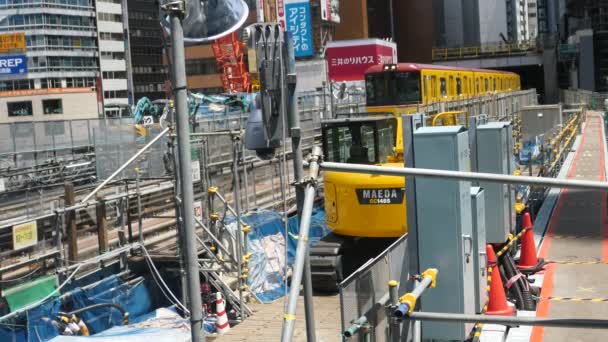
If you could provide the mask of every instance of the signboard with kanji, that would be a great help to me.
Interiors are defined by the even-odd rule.
[[[25,36],[24,32],[17,33],[12,33],[0,34],[0,54],[7,53],[13,51],[25,52],[26,47]]]
[[[321,18],[323,21],[327,21],[335,23],[340,23],[340,17],[339,13],[340,1],[338,0],[320,0]]]
[[[336,82],[351,81],[360,81],[364,80],[365,71],[370,67],[374,65],[392,64],[397,62],[396,43],[378,39],[361,39],[359,40],[335,41],[328,43],[326,51],[326,58],[327,62],[329,79]]]
[[[37,227],[37,223],[38,222],[34,221],[29,222],[13,226],[12,228],[13,232],[13,250],[18,250],[36,245],[38,242]]]
[[[297,1],[293,0],[287,2],[285,5],[285,10],[287,30],[293,40],[293,44],[295,57],[306,57],[313,56],[312,26],[310,4],[308,1]]]

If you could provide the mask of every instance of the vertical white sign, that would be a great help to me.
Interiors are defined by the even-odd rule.
[[[196,161],[192,161],[192,182],[197,182],[201,180],[200,175],[200,163],[197,159]]]
[[[195,201],[193,204],[194,216],[200,220],[202,220],[202,202],[200,201]]]
[[[287,28],[286,27],[285,14],[285,0],[277,0],[276,2],[277,6],[276,11],[277,9],[277,20],[280,24],[283,29]]]
[[[321,18],[324,21],[329,21],[330,11],[331,13],[331,8],[330,6],[328,10],[328,2],[332,1],[330,0],[320,0]]]
[[[257,21],[260,22],[260,23],[265,21],[264,18],[264,0],[258,0],[257,3]]]
[[[0,192],[2,192],[6,191],[5,186],[5,182],[4,178],[0,178]]]

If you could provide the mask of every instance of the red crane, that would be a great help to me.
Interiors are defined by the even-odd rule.
[[[228,93],[248,92],[250,84],[250,76],[245,61],[246,45],[238,39],[237,33],[235,32],[224,37],[217,39],[212,46],[215,58],[220,69],[224,91]]]

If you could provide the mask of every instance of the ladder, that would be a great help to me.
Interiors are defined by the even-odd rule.
[[[250,76],[245,63],[245,57],[246,47],[245,43],[241,42],[238,37],[236,31],[226,36],[218,39],[213,43],[212,47],[216,61],[221,73],[221,77],[225,93],[248,92],[250,83]]]

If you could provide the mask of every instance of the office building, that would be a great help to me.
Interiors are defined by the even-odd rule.
[[[163,63],[164,50],[165,42],[163,38],[164,34],[159,23],[159,8],[153,4],[148,0],[126,0],[127,4],[130,54],[134,97],[135,103],[142,97],[147,97],[153,100],[167,98],[167,90],[165,85],[168,79],[167,69]]]
[[[364,39],[368,38],[391,39],[397,43],[398,61],[430,63],[432,55],[433,35],[434,28],[433,5],[431,1],[402,0],[349,0],[347,5],[343,3],[340,7],[340,23],[336,23],[334,40]]]
[[[97,31],[98,35],[99,62],[101,81],[101,89],[103,93],[104,113],[107,116],[114,116],[117,114],[115,109],[108,109],[113,105],[128,105],[133,102],[129,100],[129,92],[128,92],[126,52],[123,19],[123,8],[120,0],[96,0]]]
[[[24,120],[56,120],[66,116],[82,118],[87,117],[98,117],[99,109],[95,88],[98,71],[98,59],[96,13],[92,0],[66,0],[59,2],[49,1],[42,7],[38,1],[30,0],[1,0],[0,5],[0,34],[4,39],[23,38],[25,47],[9,51],[1,51],[0,56],[4,61],[22,59],[26,67],[19,70],[8,68],[0,68],[0,122],[6,122]],[[69,106],[76,96],[78,106]]]

